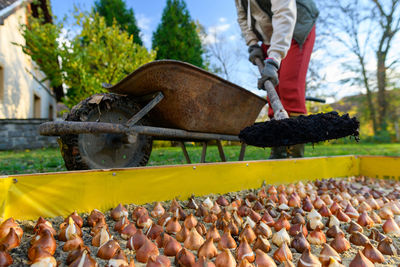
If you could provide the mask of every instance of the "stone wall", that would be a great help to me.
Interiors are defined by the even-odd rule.
[[[57,147],[57,137],[41,136],[38,131],[40,124],[49,120],[45,119],[0,119],[0,150],[12,150],[33,149],[49,147]]]

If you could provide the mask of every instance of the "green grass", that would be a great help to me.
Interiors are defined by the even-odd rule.
[[[47,149],[16,151],[0,151],[0,175],[46,172],[64,171],[66,170],[59,150],[54,148]],[[307,146],[305,156],[308,157],[328,156],[343,155],[377,155],[400,156],[400,144],[347,144],[343,145],[335,144],[322,144],[313,146]],[[162,147],[153,149],[148,165],[152,166],[161,165],[184,164],[186,162],[180,148],[178,147]],[[270,149],[265,149],[253,147],[247,147],[245,160],[255,160],[266,159],[269,157]],[[240,146],[225,146],[224,150],[228,161],[235,161],[239,158]],[[210,146],[207,151],[206,162],[220,162],[218,151],[216,146]],[[188,147],[188,152],[193,163],[200,162],[202,147],[196,147]]]

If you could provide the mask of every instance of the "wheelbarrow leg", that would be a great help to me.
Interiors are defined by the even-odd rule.
[[[181,147],[185,158],[188,164],[192,163],[191,162],[190,158],[186,149],[185,145],[183,141],[180,141],[179,143]]]
[[[244,159],[246,148],[246,144],[244,143],[242,143],[239,157],[239,161],[243,161]]]
[[[222,162],[226,162],[226,158],[224,152],[222,144],[220,140],[217,140],[217,144],[220,157]]]
[[[206,155],[207,147],[208,143],[206,140],[204,143],[203,141],[203,146],[201,158],[201,163],[205,163]]]

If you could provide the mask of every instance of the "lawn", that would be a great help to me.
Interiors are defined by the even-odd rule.
[[[47,148],[47,149],[16,151],[0,151],[0,174],[4,175],[11,174],[64,171],[66,170],[59,150],[55,148]],[[400,156],[400,144],[348,144],[344,145],[334,144],[320,144],[315,146],[307,145],[305,156],[308,157],[346,155],[377,155]],[[153,149],[148,165],[152,166],[161,165],[182,164],[186,162],[179,147],[162,147]],[[247,147],[245,160],[252,160],[267,159],[271,150],[253,147]],[[240,146],[225,146],[224,150],[228,161],[234,161],[238,159],[240,150]],[[198,146],[194,147],[188,147],[188,152],[193,163],[200,162],[202,148]],[[210,146],[207,151],[206,162],[216,162],[220,161],[218,151],[216,146]]]

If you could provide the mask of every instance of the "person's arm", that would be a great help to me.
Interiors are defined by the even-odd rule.
[[[247,16],[246,11],[242,5],[240,0],[235,0],[236,7],[238,18],[238,22],[240,26],[242,33],[246,41],[247,46],[251,46],[256,44],[258,43],[258,39],[254,32],[253,32],[251,28],[249,28],[247,21]]]
[[[281,60],[285,57],[290,47],[293,35],[294,28],[295,26],[297,13],[296,4],[296,0],[271,0],[271,9],[273,14],[272,19],[273,32],[271,38],[270,43],[270,47],[268,50],[268,57],[272,58],[277,61],[280,65]]]

